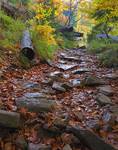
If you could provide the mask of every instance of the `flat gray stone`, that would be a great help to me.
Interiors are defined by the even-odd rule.
[[[102,85],[106,83],[100,78],[93,76],[87,76],[89,77],[84,77],[86,78],[82,80],[81,83],[82,85],[89,86],[93,86]]]
[[[52,72],[47,76],[53,80],[53,81],[58,80],[63,77],[63,73],[58,71],[54,71],[56,72]]]
[[[44,84],[50,85],[51,86],[52,85],[54,80],[52,78],[48,78],[46,79],[45,79],[41,82]]]
[[[65,79],[69,79],[70,78],[70,74],[63,74],[63,78]]]
[[[52,109],[56,106],[56,102],[53,100],[41,99],[43,98],[39,99],[35,98],[30,99],[32,98],[21,97],[21,98],[16,99],[16,104],[18,108],[23,108],[23,107],[28,109],[28,111],[35,112],[45,112],[52,111]]]
[[[26,93],[23,95],[27,98],[46,98],[46,95],[42,93],[36,92],[34,93]]]
[[[69,61],[79,61],[79,57],[75,56],[69,56],[65,53],[61,53],[60,56],[62,58]]]
[[[114,92],[113,91],[111,87],[112,86],[107,85],[109,86],[104,86],[98,87],[99,92],[104,94],[108,96],[112,96]]]
[[[55,90],[50,87],[46,87],[45,89],[42,89],[42,92],[46,94],[51,94],[49,95],[55,94]]]
[[[70,61],[79,61],[79,58],[78,57],[68,56],[66,57],[62,57],[62,58],[67,60]]]
[[[62,92],[66,92],[66,90],[62,85],[62,83],[58,82],[54,82],[52,86],[52,88],[56,90],[57,91]]]
[[[21,124],[20,118],[20,114],[15,112],[11,112],[2,110],[0,110],[0,126],[12,128],[19,128]]]
[[[72,65],[64,64],[59,64],[56,66],[60,69],[63,69],[64,71],[72,69],[77,66],[79,65],[77,64],[70,64]]]
[[[118,116],[118,105],[113,105],[115,106],[110,106],[110,111]]]
[[[70,80],[70,83],[74,86],[72,87],[77,87],[81,85],[81,83],[80,79],[72,79],[74,80]]]
[[[64,82],[64,84],[63,82],[61,86],[67,90],[70,89],[74,88],[73,87],[72,83],[66,82]]]
[[[108,74],[103,77],[113,80],[117,80],[118,78],[118,73],[110,73],[112,74]]]
[[[26,82],[28,83],[25,83],[24,82],[23,87],[27,89],[28,88],[33,88],[34,89],[35,88],[39,88],[40,87],[38,83],[30,82]]]
[[[88,72],[92,71],[88,68],[82,68],[72,71],[73,74],[81,74],[87,72]]]
[[[49,66],[54,67],[54,63],[49,59],[47,59],[46,62]]]
[[[96,101],[102,106],[109,104],[113,104],[112,103],[111,99],[107,96],[101,93],[99,93],[96,98]]]
[[[68,62],[64,60],[59,60],[58,63],[65,64]]]

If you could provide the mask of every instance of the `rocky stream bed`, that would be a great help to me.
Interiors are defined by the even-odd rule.
[[[30,69],[24,70],[16,66],[12,65],[11,66],[2,68],[0,72],[0,150],[113,150],[118,149],[118,70],[105,68],[100,65],[96,57],[87,54],[86,49],[72,49],[59,52],[56,60],[48,64],[38,64]]]

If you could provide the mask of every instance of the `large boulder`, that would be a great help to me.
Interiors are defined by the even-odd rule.
[[[94,86],[106,84],[105,83],[102,79],[91,75],[91,76],[84,77],[86,78],[82,80],[81,83],[82,85],[89,86]]]
[[[53,89],[60,92],[65,92],[70,89],[72,89],[73,85],[71,83],[67,82],[62,83],[60,82],[54,82],[52,86]]]
[[[53,89],[60,92],[66,92],[66,87],[65,89],[62,85],[62,83],[58,82],[54,82],[52,86]]]
[[[6,111],[2,110],[0,110],[0,126],[11,128],[19,128],[21,124],[20,115],[19,113]]]
[[[97,97],[96,95],[96,101],[102,106],[109,104],[113,104],[112,103],[111,99],[107,96],[101,93],[98,93]]]
[[[102,86],[98,87],[99,92],[104,94],[108,96],[112,96],[114,92],[113,91],[111,87],[112,86],[106,85],[108,86]]]
[[[109,144],[105,143],[105,141],[104,141],[99,137],[92,132],[88,130],[84,129],[82,129],[79,127],[68,127],[67,130],[69,133],[73,133],[78,139],[79,140],[91,150],[114,150],[116,149]]]
[[[27,109],[29,110],[27,111],[36,112],[45,112],[52,111],[55,106],[56,106],[56,102],[54,100],[50,100],[42,98],[37,99],[39,98],[29,98],[22,96],[24,97],[21,97],[17,99],[16,100],[16,104],[18,108],[23,108],[23,107]]]

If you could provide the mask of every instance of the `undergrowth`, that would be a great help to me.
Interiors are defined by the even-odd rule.
[[[58,44],[61,49],[68,49],[77,48],[79,46],[79,42],[78,41],[74,39],[73,33],[66,32],[65,34],[59,33],[56,34],[56,40]]]
[[[18,50],[19,42],[21,38],[22,32],[25,28],[24,22],[23,24],[22,21],[17,19],[15,20],[12,18],[6,15],[4,12],[0,11],[0,45],[7,50],[11,50],[12,51],[16,50],[16,51]]]
[[[102,62],[100,63],[108,67],[118,67],[118,43],[112,41],[108,39],[94,39],[96,40],[91,40],[88,44],[88,52],[90,53],[97,54],[99,59]]]
[[[55,52],[58,48],[58,44],[56,43],[56,39],[55,41],[53,30],[52,32],[50,27],[50,31],[47,29],[43,30],[42,27],[37,30],[36,29],[32,30],[31,29],[33,43],[34,45],[35,50],[41,61],[49,60],[53,59],[53,57]]]
[[[2,63],[8,61],[7,59],[3,59],[8,55],[9,55],[13,54],[14,58],[14,63],[19,63],[18,59],[19,49],[20,48],[19,44],[21,39],[22,33],[22,32],[25,28],[25,24],[20,20],[18,19],[14,19],[11,17],[6,15],[5,12],[4,12],[0,10],[0,62]]]

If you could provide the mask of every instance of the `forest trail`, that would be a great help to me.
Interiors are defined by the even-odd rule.
[[[0,120],[0,124],[2,124],[4,128],[0,128],[1,150],[8,150],[7,147],[13,147],[9,150],[14,150],[20,148],[21,150],[26,148],[26,146],[28,150],[48,149],[57,150],[89,150],[85,145],[71,134],[65,133],[62,129],[67,126],[79,126],[93,132],[97,135],[103,139],[108,143],[114,146],[118,150],[118,103],[117,99],[118,95],[118,74],[117,70],[110,69],[100,66],[99,62],[95,56],[87,54],[86,49],[73,49],[69,50],[66,50],[58,53],[55,61],[48,64],[39,64],[27,70],[22,69],[12,65],[4,69],[0,74],[0,108],[4,110],[5,112],[0,111],[0,117],[3,121]],[[19,128],[18,122],[22,119],[19,118],[22,118],[23,125]],[[6,115],[9,119],[7,123],[5,119]],[[18,113],[10,114],[9,111],[16,112]]]

